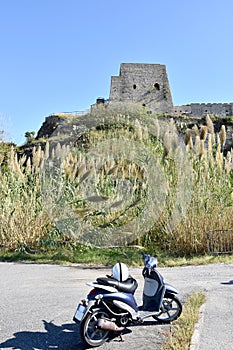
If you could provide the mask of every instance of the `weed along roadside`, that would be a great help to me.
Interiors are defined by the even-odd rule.
[[[169,335],[167,340],[163,346],[162,345],[162,350],[171,350],[186,349],[190,349],[192,342],[193,335],[195,330],[195,327],[198,322],[199,318],[200,307],[204,304],[206,298],[204,292],[194,292],[188,297],[186,301],[183,309],[183,313],[180,318],[172,328]]]

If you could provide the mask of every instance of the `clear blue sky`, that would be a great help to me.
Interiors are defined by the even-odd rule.
[[[225,0],[114,0],[0,0],[0,124],[2,119],[8,133],[7,138],[19,144],[23,143],[25,131],[38,131],[46,116],[54,112],[81,110],[87,109],[100,96],[109,97],[111,76],[119,74],[120,63],[125,62],[166,64],[174,103],[178,105],[193,102],[233,102],[233,0]]]

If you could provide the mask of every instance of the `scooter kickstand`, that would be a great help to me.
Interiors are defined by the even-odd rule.
[[[119,335],[120,341],[120,342],[124,342],[124,340],[122,334]]]
[[[120,342],[124,342],[125,340],[123,338],[122,333],[121,333],[116,337],[120,339],[116,341]]]

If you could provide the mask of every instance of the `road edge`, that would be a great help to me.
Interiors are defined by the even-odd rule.
[[[202,304],[199,310],[199,317],[198,321],[195,326],[194,328],[194,332],[191,339],[191,342],[189,350],[198,350],[199,346],[200,339],[200,335],[204,320],[204,313],[206,305],[206,303],[205,303],[203,304]]]

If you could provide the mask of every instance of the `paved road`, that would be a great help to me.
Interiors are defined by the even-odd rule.
[[[72,320],[77,304],[81,298],[85,297],[89,289],[85,283],[110,272],[110,269],[87,269],[77,266],[67,267],[51,265],[38,265],[6,263],[0,263],[0,349],[30,350],[39,349],[80,350],[84,349],[76,325]],[[180,297],[183,302],[191,291],[205,290],[207,294],[207,299],[202,326],[200,330],[200,341],[198,350],[209,350],[216,349],[233,350],[233,337],[232,333],[233,315],[233,305],[231,296],[233,289],[233,265],[220,264],[207,266],[166,268],[159,269],[167,281],[175,285],[180,291]],[[100,347],[104,350],[133,349],[160,349],[170,327],[169,325],[160,325],[154,321],[147,321],[143,325],[131,327],[124,337],[124,344],[117,339]],[[131,274],[139,281],[139,287],[136,293],[136,297],[140,302],[143,283],[140,269],[130,269]]]

